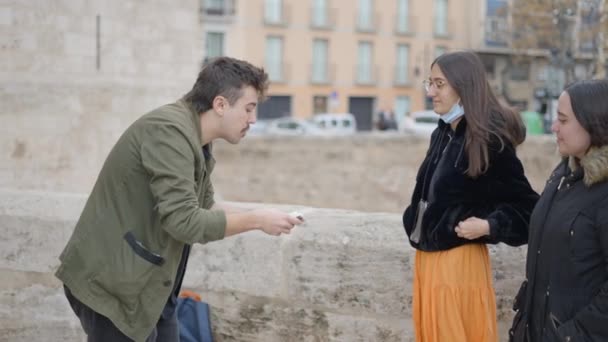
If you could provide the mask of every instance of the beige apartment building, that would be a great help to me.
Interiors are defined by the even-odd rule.
[[[471,31],[471,44],[469,48],[477,52],[484,62],[488,78],[495,92],[506,102],[516,106],[521,110],[537,110],[538,103],[534,95],[536,89],[541,89],[548,83],[551,70],[548,60],[549,51],[538,49],[531,49],[525,52],[525,58],[517,58],[522,52],[516,53],[512,47],[512,21],[509,14],[512,5],[510,0],[482,0],[477,2],[480,9],[477,29]]]
[[[245,59],[257,65],[263,65],[269,73],[271,84],[268,101],[261,105],[258,112],[259,118],[273,118],[283,116],[306,118],[325,112],[340,113],[349,112],[355,114],[359,130],[373,130],[377,112],[382,109],[393,110],[398,120],[411,111],[423,110],[427,105],[421,81],[428,75],[430,64],[436,56],[446,51],[472,46],[471,31],[480,26],[469,17],[481,18],[480,9],[473,1],[463,0],[217,0],[202,0],[201,16],[205,42],[205,56],[209,58],[224,55]]]
[[[568,80],[563,70],[556,67],[549,46],[531,46],[524,50],[514,50],[514,37],[516,30],[513,18],[518,9],[514,0],[477,0],[480,10],[478,20],[474,20],[479,26],[471,31],[469,48],[475,50],[481,57],[486,67],[487,74],[495,91],[506,101],[522,110],[544,111],[555,111],[554,101],[568,82],[573,80],[591,78],[590,70],[597,52],[593,45],[594,36],[585,36],[585,30],[595,24],[585,12],[594,4],[599,4],[601,0],[577,1],[572,2],[568,12],[560,14],[557,8],[566,9],[565,5],[558,7],[548,6],[548,13],[537,13],[538,18],[548,17],[556,21],[558,15],[565,15],[567,23],[575,28],[570,33],[573,73]],[[563,48],[567,48],[565,42]]]

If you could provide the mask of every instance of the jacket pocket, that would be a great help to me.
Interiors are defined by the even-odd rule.
[[[568,226],[568,238],[570,247],[570,251],[573,261],[586,260],[595,253],[598,251],[594,246],[595,243],[599,238],[596,233],[593,220],[589,218],[583,213],[578,213]]]
[[[557,330],[562,323],[553,313],[550,313],[549,318],[550,316],[550,321],[554,329],[557,331]]]
[[[111,252],[106,255],[102,266],[98,274],[93,277],[92,281],[100,290],[113,297],[127,307],[129,311],[137,309],[140,300],[139,298],[143,291],[149,284],[151,280],[157,278],[161,269],[160,265],[164,262],[164,258],[150,251],[131,234],[127,233],[122,238],[118,238]]]
[[[548,321],[545,326],[545,331],[543,335],[543,341],[554,342],[559,342],[567,340],[559,334],[558,329],[560,325],[561,327],[561,322],[553,313],[549,313],[548,317]]]
[[[136,254],[145,260],[155,265],[160,266],[164,263],[165,259],[161,256],[148,250],[141,242],[137,240],[132,232],[128,231],[124,236],[125,241],[129,244],[135,254]]]

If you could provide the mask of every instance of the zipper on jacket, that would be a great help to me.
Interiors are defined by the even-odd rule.
[[[446,146],[443,149],[441,154],[445,154],[445,153],[449,146],[453,138],[452,133],[451,135],[449,131],[447,134],[447,135],[449,139],[447,143],[446,142]]]
[[[562,176],[558,185],[557,190],[561,190],[561,188],[565,179],[565,176]]]
[[[441,145],[443,142],[445,138],[446,133],[444,132],[443,131],[438,141],[438,144],[436,148],[434,150],[436,151],[433,151],[433,158],[432,160],[433,164],[437,164],[440,159],[442,154],[445,149],[445,147],[443,151],[441,149]]]
[[[541,331],[541,336],[545,334],[547,332],[545,332],[547,325],[547,318],[551,319],[550,317],[551,313],[549,305],[550,295],[550,284],[548,284],[546,289],[545,296],[544,309],[541,316],[542,321],[541,322],[540,321],[541,325],[540,327],[536,327],[536,331]]]
[[[461,146],[460,150],[455,161],[454,165],[455,169],[458,165],[458,163],[464,150],[465,144],[464,140]]]

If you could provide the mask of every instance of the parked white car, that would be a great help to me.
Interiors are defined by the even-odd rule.
[[[319,128],[327,133],[340,135],[343,134],[352,134],[357,131],[357,127],[356,120],[353,114],[349,113],[323,113],[319,114],[315,114],[310,120]]]
[[[247,133],[249,135],[261,135],[266,134],[270,120],[257,120],[254,124],[250,125],[250,127]]]
[[[419,111],[410,113],[410,115],[403,118],[399,125],[399,131],[409,133],[417,134],[430,135],[434,131],[438,124],[439,116],[438,114],[431,110],[426,110],[424,111]]]
[[[325,133],[314,124],[308,121],[296,118],[290,117],[283,117],[268,122],[264,130],[264,134],[275,135],[320,135]]]

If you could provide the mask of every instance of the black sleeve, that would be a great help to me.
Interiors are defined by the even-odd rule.
[[[434,146],[437,142],[438,137],[441,133],[439,127],[433,131],[425,157],[417,172],[416,181],[413,192],[411,196],[411,202],[405,210],[402,217],[402,222],[407,235],[409,236],[412,232],[416,214],[416,209],[422,195],[422,188],[424,180],[424,174]]]
[[[531,187],[524,173],[523,165],[517,156],[513,146],[507,145],[497,155],[491,166],[491,174],[492,180],[488,189],[488,196],[494,204],[494,210],[485,217],[490,226],[490,235],[486,237],[484,242],[494,244],[502,242],[512,246],[518,246],[528,242],[528,228],[530,216],[538,200],[539,196]]]

